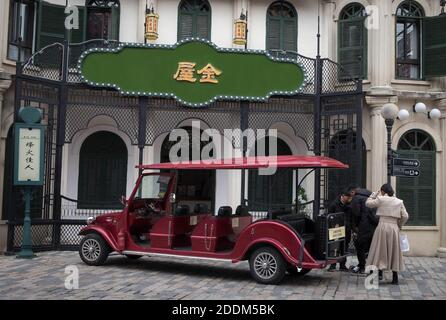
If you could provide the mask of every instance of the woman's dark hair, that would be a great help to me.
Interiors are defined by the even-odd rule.
[[[389,196],[393,196],[394,195],[394,191],[391,185],[387,183],[387,184],[382,185],[381,190],[383,192]]]

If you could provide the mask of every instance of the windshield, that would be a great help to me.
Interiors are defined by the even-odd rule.
[[[137,191],[136,196],[137,198],[150,199],[162,199],[166,193],[171,176],[161,175],[147,175],[143,177],[141,183]]]

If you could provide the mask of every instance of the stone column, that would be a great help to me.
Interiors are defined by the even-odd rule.
[[[381,108],[386,103],[397,103],[397,96],[366,96],[367,107],[371,109],[370,116],[371,114],[371,139],[372,137],[371,146],[371,163],[369,164],[371,167],[371,184],[372,191],[378,190],[386,181],[387,169],[387,161],[386,128],[384,120],[381,116]]]
[[[5,140],[0,136],[0,253],[6,251],[7,227],[6,223],[3,221],[1,221],[3,214],[2,210],[3,206],[3,187],[4,175],[5,153]],[[3,130],[2,126],[3,122],[3,108],[4,92],[10,87],[11,83],[10,76],[6,74],[0,69],[0,134]]]
[[[440,199],[436,200],[444,204],[446,201],[446,97],[437,101],[436,105],[442,112],[442,116],[440,120],[440,135],[442,139],[442,144],[441,167],[440,172],[442,173],[440,177],[441,180],[440,185]],[[446,209],[441,205],[440,219],[439,223],[440,229],[440,246],[437,251],[437,256],[445,258],[446,256]]]
[[[370,66],[369,70],[372,70],[370,79],[373,91],[374,88],[379,89],[391,87],[391,80],[393,76],[394,64],[394,31],[395,27],[394,18],[392,10],[392,1],[384,0],[372,0],[371,4],[377,7],[375,19],[379,19],[377,24],[377,28],[372,27],[369,31],[369,35],[370,39],[369,44],[369,50],[368,62]]]

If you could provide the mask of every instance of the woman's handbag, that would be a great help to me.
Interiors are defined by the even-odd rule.
[[[402,252],[408,252],[410,249],[409,241],[407,235],[408,234],[400,234],[400,247]]]

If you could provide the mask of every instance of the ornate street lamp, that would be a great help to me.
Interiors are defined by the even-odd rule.
[[[244,14],[242,9],[242,11],[239,19],[237,19],[234,23],[234,36],[233,43],[237,45],[246,45],[247,41],[247,18],[246,14]]]
[[[395,120],[400,115],[405,116],[404,112],[399,114],[399,110],[398,106],[392,103],[387,103],[382,107],[381,114],[385,121],[387,132],[387,183],[389,184],[391,183],[392,167],[392,159],[391,138],[391,133]]]
[[[145,38],[147,41],[152,40],[157,40],[158,38],[158,25],[159,15],[154,12],[153,4],[150,9],[146,8],[145,25]]]

